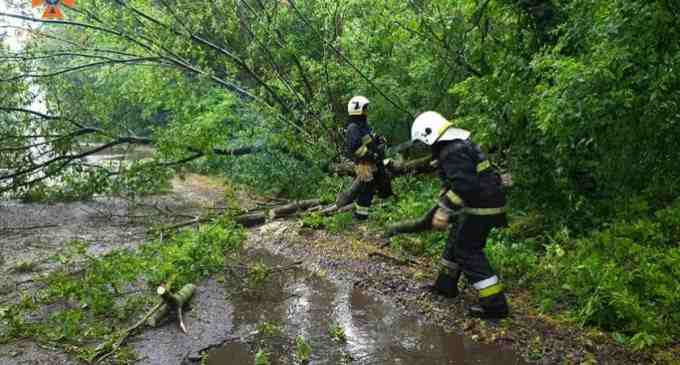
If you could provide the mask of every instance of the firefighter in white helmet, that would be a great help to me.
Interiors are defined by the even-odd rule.
[[[356,178],[360,181],[361,185],[355,204],[354,217],[360,220],[364,220],[368,218],[371,204],[376,190],[380,197],[385,198],[392,195],[390,179],[387,175],[383,161],[385,157],[385,139],[373,133],[367,121],[369,101],[365,96],[355,96],[350,99],[347,106],[349,118],[346,128],[345,146],[347,157],[355,163]]]
[[[432,147],[433,160],[438,160],[439,173],[444,188],[438,200],[439,207],[434,215],[432,223],[433,227],[446,230],[453,215],[458,216],[458,225],[450,229],[448,242],[442,257],[439,275],[431,289],[447,297],[454,297],[458,295],[458,281],[462,271],[479,294],[479,303],[468,308],[471,315],[484,318],[505,318],[508,314],[508,305],[501,285],[484,252],[487,237],[492,229],[506,225],[505,207],[506,200],[500,177],[478,145],[470,141],[471,132],[456,127],[439,113],[429,111],[418,115],[412,126],[411,135],[413,141],[420,141]]]

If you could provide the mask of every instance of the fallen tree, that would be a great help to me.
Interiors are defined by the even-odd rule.
[[[437,164],[436,162],[432,160],[431,155],[419,158],[405,161],[393,161],[387,166],[387,170],[390,176],[394,177],[412,174],[416,174],[432,172],[436,170]],[[351,161],[345,161],[340,163],[332,164],[330,168],[330,172],[338,175],[339,176],[355,176],[354,165]]]
[[[320,199],[312,199],[306,200],[298,201],[280,206],[274,208],[270,210],[269,214],[269,218],[274,219],[289,216],[298,212],[302,210],[306,210],[313,207],[320,205],[321,203]]]

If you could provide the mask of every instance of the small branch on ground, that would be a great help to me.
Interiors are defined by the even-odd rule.
[[[130,327],[120,332],[117,341],[110,340],[99,345],[96,350],[93,358],[95,363],[101,363],[120,349],[130,336],[140,328],[145,325],[153,327],[157,326],[160,322],[168,313],[172,309],[177,309],[180,328],[185,334],[187,331],[182,316],[182,308],[187,305],[189,301],[193,296],[196,287],[192,284],[187,284],[175,294],[170,293],[163,285],[158,288],[157,292],[163,300],[148,311],[143,318]]]
[[[23,227],[0,227],[0,231],[19,231],[36,230],[48,228],[54,228],[60,226],[57,224],[50,224],[48,225],[27,226]]]
[[[95,363],[102,363],[106,359],[115,353],[125,342],[129,336],[147,322],[147,320],[157,312],[165,303],[160,302],[149,310],[143,318],[132,326],[125,330],[121,332],[120,336],[121,336],[118,340],[112,343],[108,341],[98,346],[95,352],[98,354],[93,357],[96,359]],[[108,349],[110,350],[107,353],[102,353]]]

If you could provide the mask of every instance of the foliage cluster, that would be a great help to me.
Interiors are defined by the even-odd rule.
[[[158,149],[160,161],[183,161],[199,150],[209,161],[217,158],[211,149],[247,146],[264,147],[265,154],[242,161],[231,157],[226,170],[271,191],[276,181],[280,194],[309,194],[312,190],[299,179],[321,180],[321,167],[340,156],[346,101],[354,94],[365,94],[372,100],[370,122],[394,143],[407,139],[414,114],[434,108],[474,131],[475,139],[500,151],[516,182],[532,195],[537,206],[548,205],[564,209],[566,219],[579,216],[571,209],[584,202],[645,189],[659,202],[676,193],[680,179],[673,164],[680,156],[672,144],[680,134],[677,112],[680,100],[680,78],[676,71],[680,55],[680,31],[673,1],[644,2],[610,1],[531,2],[510,0],[449,2],[444,0],[372,2],[370,7],[359,1],[305,1],[273,2],[221,0],[207,6],[184,0],[169,5],[137,0],[119,4],[84,1],[70,19],[113,31],[50,24],[44,27],[57,33],[59,40],[36,37],[23,52],[27,59],[7,57],[13,64],[53,76],[34,81],[45,91],[50,112],[101,129],[88,140],[105,141],[120,136],[143,136]],[[14,117],[13,132],[31,133],[36,119]],[[66,150],[83,138],[61,138],[50,143],[55,151]],[[44,126],[59,135],[74,127],[64,119]],[[10,94],[24,96],[20,78],[11,84]]]
[[[534,277],[542,277],[534,283],[537,298],[542,298],[541,305],[546,311],[562,307],[570,317],[582,324],[594,325],[615,333],[618,340],[639,349],[653,345],[670,343],[680,335],[680,316],[676,310],[680,305],[680,250],[677,232],[680,202],[658,211],[651,217],[622,220],[582,237],[573,239],[566,233],[547,245],[545,255],[535,269]]]
[[[14,338],[32,338],[40,343],[62,347],[82,359],[89,361],[96,350],[92,344],[117,334],[117,329],[131,324],[131,319],[142,315],[142,309],[150,306],[154,300],[154,288],[163,282],[177,288],[223,270],[225,254],[231,255],[239,252],[245,233],[228,218],[221,218],[194,231],[184,231],[168,240],[150,243],[135,250],[116,250],[102,257],[96,257],[88,254],[88,246],[80,242],[73,242],[67,251],[52,258],[56,262],[60,263],[60,269],[40,279],[46,285],[33,294],[24,294],[19,303],[0,306],[0,340],[8,341]],[[79,268],[74,274],[73,268]]]
[[[306,227],[314,229],[318,229],[323,228],[332,233],[339,233],[344,231],[352,225],[353,221],[352,212],[344,212],[328,216],[323,216],[317,213],[312,213],[303,217],[302,220],[303,227]]]

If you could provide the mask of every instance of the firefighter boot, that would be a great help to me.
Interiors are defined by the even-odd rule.
[[[458,288],[458,283],[460,275],[460,270],[451,269],[447,267],[443,267],[440,271],[438,276],[434,284],[431,288],[433,291],[445,297],[449,298],[453,298],[457,297],[459,293]]]
[[[501,290],[501,292],[484,297],[480,296],[478,304],[468,307],[469,315],[475,317],[485,319],[499,319],[506,318],[509,314],[509,309],[505,295]]]

